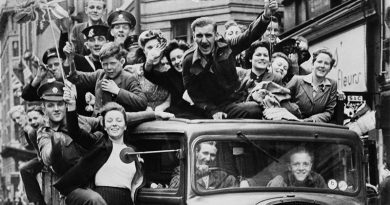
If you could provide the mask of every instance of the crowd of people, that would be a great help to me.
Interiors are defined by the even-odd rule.
[[[139,160],[126,164],[120,161],[118,153],[122,148],[130,146],[126,141],[126,129],[141,122],[158,118],[168,119],[172,117],[192,119],[230,119],[245,118],[278,120],[282,119],[312,122],[330,122],[336,105],[336,82],[326,77],[335,61],[331,52],[326,49],[321,49],[312,54],[312,72],[302,75],[301,63],[308,60],[308,43],[303,37],[294,39],[295,52],[287,51],[278,37],[279,29],[278,19],[274,15],[278,8],[277,1],[271,0],[265,5],[264,12],[246,27],[231,21],[226,23],[226,33],[221,37],[217,32],[217,24],[212,18],[202,17],[192,21],[191,28],[193,35],[193,45],[173,39],[169,40],[158,30],[146,30],[138,36],[134,35],[134,28],[137,22],[133,15],[126,11],[116,11],[111,13],[105,22],[103,17],[106,11],[105,0],[87,0],[85,10],[88,17],[87,22],[75,25],[70,33],[61,32],[58,51],[54,46],[46,51],[35,76],[23,89],[22,98],[27,101],[42,101],[42,107],[28,108],[27,114],[21,106],[10,110],[10,117],[23,128],[26,138],[37,153],[37,157],[25,164],[20,170],[29,202],[37,204],[46,204],[42,196],[36,177],[44,165],[48,167],[60,178],[54,185],[66,198],[66,204],[127,204],[134,199],[134,195],[142,180]],[[201,145],[198,149],[209,149],[215,151],[212,145]],[[22,116],[27,116],[28,121],[19,122]],[[200,180],[198,185],[207,187],[212,185],[205,185]]]

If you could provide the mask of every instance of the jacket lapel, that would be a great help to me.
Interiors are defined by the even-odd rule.
[[[124,75],[122,75],[122,72],[125,72],[122,70],[120,74],[114,79],[114,82],[119,86],[117,87],[122,88],[122,81],[124,81]]]
[[[314,102],[313,95],[313,90],[312,86],[308,83],[304,81],[302,85],[303,89],[305,92],[308,98],[312,103]]]

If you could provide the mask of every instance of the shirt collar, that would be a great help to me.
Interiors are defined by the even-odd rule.
[[[66,119],[64,118],[62,122],[60,124],[57,130],[53,129],[50,122],[48,120],[45,124],[45,126],[50,128],[51,129],[55,132],[67,132]]]
[[[312,74],[305,75],[303,78],[304,81],[309,84],[313,86],[312,75],[314,74],[310,73]],[[328,78],[324,78],[326,79],[319,85],[327,86],[331,86],[331,83],[329,79]]]
[[[251,70],[250,74],[250,78],[256,81],[257,82],[258,82],[262,81],[266,73],[267,72],[262,73],[261,75],[257,75]]]

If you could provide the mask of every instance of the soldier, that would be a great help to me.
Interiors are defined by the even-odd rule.
[[[217,38],[217,24],[210,18],[203,17],[195,20],[191,25],[196,46],[186,52],[183,59],[183,78],[184,86],[188,91],[188,93],[195,105],[206,112],[209,118],[215,119],[232,118],[259,118],[261,109],[258,105],[250,103],[237,103],[242,93],[237,93],[236,91],[240,84],[235,66],[235,56],[244,50],[264,33],[270,21],[270,17],[275,13],[278,7],[278,3],[274,0],[270,0],[265,3],[265,11],[260,17],[253,21],[247,30],[243,33],[229,40],[222,39]]]
[[[107,41],[108,27],[103,25],[96,25],[85,28],[82,32],[85,37],[86,41],[84,44],[88,49],[91,53],[88,55],[82,55],[75,53],[74,58],[74,62],[77,70],[85,72],[92,72],[102,68],[99,58],[99,54],[102,47]],[[68,41],[63,49],[65,54],[69,54],[74,48]]]
[[[114,39],[114,42],[118,44],[119,45],[123,46],[124,42],[128,36],[132,35],[134,31],[134,28],[136,24],[136,20],[134,16],[130,13],[125,11],[120,10],[114,12],[110,14],[107,20],[108,24],[110,28],[110,33]]]
[[[38,67],[37,73],[33,80],[24,87],[22,91],[22,98],[27,101],[38,101],[41,99],[40,98],[37,94],[37,90],[41,83],[47,81],[47,80],[54,81],[54,80],[61,81],[62,79],[62,74],[60,64],[62,63],[62,59],[58,57],[57,53],[55,48],[50,48],[44,52],[42,59],[43,64]]]
[[[85,43],[84,43],[90,52],[90,54],[85,56],[75,53],[73,58],[75,68],[79,71],[88,72],[93,72],[102,68],[99,58],[99,54],[101,49],[103,45],[107,43],[107,39],[106,39],[108,32],[108,27],[103,25],[95,25],[85,28],[82,32],[87,40]],[[92,93],[94,93],[94,89],[87,89],[81,86],[77,86],[77,93],[78,97],[77,104],[77,111],[79,114],[88,116],[92,115],[93,109],[94,108],[89,105],[86,104],[95,104],[90,102],[93,100],[87,100],[88,96],[94,97]],[[74,52],[74,47],[68,41],[63,49],[67,59],[64,64],[65,67],[69,66],[69,61],[68,59],[71,52]]]
[[[42,84],[38,90],[38,95],[41,96],[42,104],[45,114],[48,118],[48,122],[37,131],[37,139],[40,155],[44,164],[52,168],[55,173],[59,175],[63,174],[76,163],[79,158],[85,153],[84,149],[78,145],[69,137],[65,121],[66,109],[65,103],[63,99],[63,90],[64,84],[57,81]]]
[[[43,109],[45,114],[48,118],[48,123],[39,129],[38,130],[37,135],[38,147],[43,163],[48,166],[60,177],[64,174],[79,161],[79,160],[86,152],[86,150],[76,143],[69,137],[66,122],[66,104],[63,98],[63,90],[64,84],[55,80],[54,82],[46,83],[40,86],[38,90],[39,97],[41,95]],[[90,197],[91,203],[103,204],[104,200],[98,195],[95,197]],[[87,194],[90,196],[92,194],[86,191],[80,190],[80,194]],[[83,123],[83,128],[89,130],[91,127]]]
[[[85,28],[95,25],[107,25],[105,21],[103,19],[104,14],[107,12],[106,7],[105,1],[103,0],[88,0],[86,1],[85,2],[85,13],[87,14],[88,18],[87,22],[79,23],[81,24],[76,24],[73,28],[71,32],[71,41],[75,47],[75,51],[79,54],[84,55],[88,53],[86,48],[84,43],[86,42],[87,38],[85,38],[82,32]]]

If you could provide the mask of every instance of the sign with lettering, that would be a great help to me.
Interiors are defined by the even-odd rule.
[[[338,86],[338,90],[341,90],[345,92],[367,92],[367,62],[365,34],[366,25],[362,25],[346,31],[324,40],[309,46],[309,50],[311,54],[318,49],[323,48],[327,48],[331,50],[334,55],[336,62],[328,77],[337,81]],[[311,70],[312,64],[312,58],[301,65],[307,70]]]

